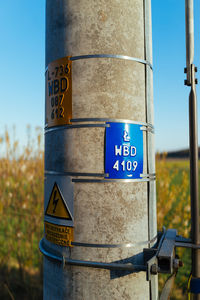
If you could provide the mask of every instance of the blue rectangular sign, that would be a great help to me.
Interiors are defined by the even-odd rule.
[[[111,126],[106,128],[105,156],[105,172],[109,176],[106,178],[119,179],[138,179],[143,172],[143,131],[140,129],[142,125],[125,123],[117,123],[107,122]]]

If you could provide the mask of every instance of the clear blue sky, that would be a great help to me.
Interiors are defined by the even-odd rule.
[[[32,128],[39,126],[43,127],[44,123],[44,66],[45,44],[45,0],[39,0],[31,1],[25,0],[8,0],[0,2],[0,44],[1,66],[0,71],[1,93],[0,137],[4,131],[5,125],[10,129],[12,125],[16,125],[18,139],[24,142],[26,134],[26,125],[30,124]],[[183,83],[185,78],[183,71],[185,64],[185,12],[184,5],[185,1],[181,0],[152,0],[153,44],[154,88],[154,104],[156,136],[156,150],[163,151],[184,148],[188,147],[188,103],[189,87],[185,87]],[[194,0],[195,8],[195,63],[199,68],[198,78],[200,71],[200,6],[199,1]],[[198,84],[197,89],[198,98],[200,102],[200,88]]]

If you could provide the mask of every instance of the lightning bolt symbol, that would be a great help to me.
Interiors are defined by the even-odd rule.
[[[54,209],[53,208],[53,213],[55,213],[56,209],[59,199],[58,197],[56,200],[57,190],[54,191],[53,201]]]

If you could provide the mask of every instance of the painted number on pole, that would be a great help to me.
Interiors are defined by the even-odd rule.
[[[138,179],[143,172],[143,131],[141,131],[141,125],[136,124],[120,123],[109,123],[110,127],[106,127],[106,136],[105,159],[105,172],[109,176],[106,178],[119,179]]]
[[[52,62],[48,65],[48,69],[46,73],[46,118],[45,122],[47,127],[69,124],[72,117],[72,63],[69,59],[69,57],[66,57],[59,59]]]

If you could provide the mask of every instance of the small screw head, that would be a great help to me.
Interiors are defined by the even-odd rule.
[[[183,263],[180,259],[176,258],[173,260],[173,266],[175,270],[178,270],[178,268],[183,266]]]
[[[184,81],[184,85],[187,85],[187,80],[185,79]]]
[[[178,270],[179,266],[179,259],[175,258],[173,261],[173,268],[176,270]]]
[[[198,84],[198,79],[196,78],[195,80],[195,84]]]
[[[195,72],[199,71],[198,70],[197,66],[196,68],[195,66]]]
[[[184,68],[184,73],[187,73],[187,68]]]

